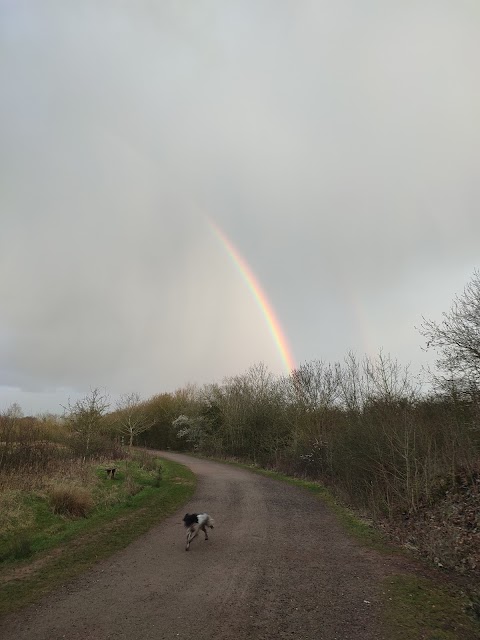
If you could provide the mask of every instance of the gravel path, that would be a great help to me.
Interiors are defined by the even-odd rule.
[[[290,638],[305,640],[389,640],[380,629],[379,620],[381,579],[388,571],[388,558],[361,547],[345,535],[333,516],[319,499],[302,489],[231,466],[196,459],[183,455],[165,452],[164,456],[189,466],[198,477],[198,488],[191,502],[122,551],[33,605],[0,621],[0,639],[5,640],[114,640],[241,639],[268,640]],[[206,542],[200,534],[192,543],[188,554],[184,550],[185,533],[181,521],[185,511],[196,512],[207,511],[214,517],[216,525]]]

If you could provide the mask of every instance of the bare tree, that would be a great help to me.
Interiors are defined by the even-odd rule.
[[[64,407],[66,422],[74,437],[84,460],[92,453],[92,443],[99,434],[103,418],[110,405],[107,395],[97,388],[94,388],[88,395],[72,404],[69,402],[68,407]]]
[[[151,427],[156,421],[149,416],[146,403],[142,401],[140,395],[135,392],[122,395],[117,403],[117,413],[115,419],[119,433],[127,437],[130,448],[133,444],[134,438]]]
[[[443,313],[443,319],[440,323],[423,318],[423,322],[419,330],[427,341],[426,348],[434,348],[440,355],[437,364],[440,369],[447,372],[447,376],[465,386],[478,388],[480,384],[480,271],[475,270],[472,279],[466,286],[462,294],[456,296],[449,311]]]
[[[351,350],[345,358],[343,364],[335,363],[339,392],[339,397],[341,405],[351,412],[358,412],[362,410],[366,400],[367,386],[364,373],[361,362]]]
[[[403,366],[389,354],[384,354],[381,349],[377,356],[373,358],[367,356],[364,358],[363,365],[365,384],[367,391],[367,397],[369,400],[378,399],[384,402],[394,402],[407,400],[412,401],[416,395],[417,391],[415,387],[412,383],[409,371],[409,365]]]
[[[4,413],[4,415],[14,422],[18,421],[19,420],[24,417],[24,414],[19,404],[15,402],[15,403],[11,404]]]
[[[339,394],[339,380],[338,371],[331,365],[319,360],[315,360],[301,365],[291,373],[291,380],[293,387],[293,396],[295,401],[303,406],[308,410],[315,410],[329,408],[333,406]]]

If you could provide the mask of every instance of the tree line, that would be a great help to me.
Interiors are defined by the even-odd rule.
[[[95,388],[83,399],[67,406],[61,418],[30,419],[28,429],[16,407],[0,415],[0,471],[19,451],[17,443],[35,430],[35,440],[64,438],[65,444],[85,459],[108,449],[112,443],[197,452],[218,457],[233,457],[292,474],[322,480],[348,503],[378,517],[414,512],[430,501],[461,473],[474,477],[479,471],[480,430],[480,275],[477,270],[462,294],[457,297],[440,323],[424,318],[420,331],[425,338],[427,349],[435,349],[438,354],[437,371],[431,375],[429,392],[422,391],[415,377],[393,357],[381,351],[375,359],[348,353],[343,362],[332,363],[316,360],[302,364],[288,376],[274,376],[263,363],[255,365],[243,374],[201,387],[191,385],[172,393],[162,393],[145,400],[135,393],[124,395],[112,406],[106,394]]]
[[[289,473],[320,479],[334,488],[347,502],[372,514],[382,516],[415,511],[429,502],[461,473],[475,482],[480,469],[480,275],[477,271],[440,322],[424,319],[419,330],[426,340],[426,349],[435,349],[438,355],[436,372],[430,375],[428,392],[424,391],[415,377],[394,358],[381,352],[374,358],[359,358],[350,352],[341,364],[316,360],[302,364],[287,377],[273,376],[263,364],[252,366],[246,373],[200,388],[190,387],[171,395],[157,396],[145,404],[150,424],[141,437],[141,442],[147,446],[198,451],[209,455],[235,457]]]

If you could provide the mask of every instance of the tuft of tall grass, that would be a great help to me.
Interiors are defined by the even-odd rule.
[[[153,486],[158,488],[161,484],[163,477],[163,469],[159,460],[149,452],[144,450],[137,450],[134,454],[134,459],[141,470],[148,472],[149,475],[153,474]]]
[[[132,476],[128,475],[125,479],[124,484],[124,490],[127,496],[130,497],[137,495],[144,488],[139,483],[134,480]]]
[[[84,487],[73,485],[58,485],[60,486],[51,487],[49,493],[49,499],[54,513],[72,517],[86,517],[94,506],[94,502],[92,494],[90,490]]]
[[[133,459],[138,463],[139,467],[149,472],[157,470],[158,464],[157,459],[148,452],[143,450],[138,450],[134,452]]]

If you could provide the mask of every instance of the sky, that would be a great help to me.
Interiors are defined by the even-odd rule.
[[[17,401],[26,414],[62,411],[61,406],[99,386],[113,396],[136,391],[145,398],[192,384],[220,382],[262,361],[275,375],[311,360],[341,361],[349,351],[374,356],[380,349],[417,370],[434,362],[418,330],[424,316],[438,321],[480,265],[480,82],[480,9],[474,0],[439,1],[275,0],[136,1],[0,0],[0,411]]]

